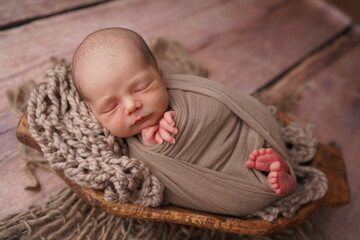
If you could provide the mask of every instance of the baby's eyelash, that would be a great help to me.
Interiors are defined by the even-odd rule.
[[[104,114],[112,112],[118,105],[119,104],[115,104],[113,105],[101,113],[103,113]]]
[[[140,92],[144,90],[150,86],[151,82],[147,82],[146,84],[142,85],[139,87],[135,88],[134,92],[136,92],[134,93]]]

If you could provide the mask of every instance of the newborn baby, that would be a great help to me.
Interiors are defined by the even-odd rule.
[[[175,98],[177,94],[176,87],[167,89],[168,84],[172,82],[172,77],[167,78],[163,76],[160,68],[150,50],[142,38],[136,33],[130,30],[121,28],[108,28],[92,33],[81,43],[76,52],[73,59],[72,75],[74,83],[79,93],[100,123],[114,135],[123,138],[129,138],[129,143],[135,139],[142,143],[150,151],[160,145],[177,145],[177,137],[181,140],[181,133],[188,129],[193,122],[187,122],[186,129],[178,128],[176,119],[180,117],[176,108],[177,104]],[[253,149],[249,154],[247,159],[236,159],[239,165],[244,166],[249,169],[255,169],[255,179],[262,175],[267,179],[268,188],[277,194],[285,194],[293,191],[296,185],[296,180],[286,160],[276,151],[272,148],[261,147],[257,149]],[[219,111],[226,107],[217,101],[209,99]],[[201,122],[214,116],[206,116],[207,112],[203,112]],[[177,201],[171,201],[171,192],[168,199],[165,193],[165,200],[178,205]],[[211,125],[201,130],[206,132],[212,130]],[[195,94],[198,99],[203,98],[202,94]],[[225,109],[223,114],[230,114],[230,110]],[[187,76],[178,76],[179,79],[187,79]],[[186,207],[192,207],[191,204],[180,204]],[[184,92],[192,95],[191,89]],[[229,213],[220,209],[219,213]],[[197,105],[190,103],[189,108]],[[221,133],[222,127],[216,130]],[[241,119],[237,118],[237,122],[241,122]],[[157,170],[150,168],[152,172]]]

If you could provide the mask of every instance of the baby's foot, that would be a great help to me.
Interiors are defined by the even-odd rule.
[[[271,164],[277,161],[281,163],[281,164],[288,173],[288,166],[286,162],[282,156],[276,152],[271,148],[262,148],[260,149],[254,150],[250,155],[245,165],[249,168],[254,168],[261,171],[270,172],[270,168]]]
[[[272,189],[273,189],[276,194],[284,194],[289,192],[293,190],[296,185],[296,182],[294,177],[288,173],[288,172],[281,163],[280,161],[274,161],[270,166],[270,172],[267,178],[268,178],[268,182],[271,188]]]

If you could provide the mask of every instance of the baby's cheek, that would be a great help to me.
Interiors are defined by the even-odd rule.
[[[111,128],[111,131],[118,134],[115,134],[118,136],[118,135],[122,135],[124,131],[125,130],[126,130],[124,125],[123,122],[119,119],[114,119],[111,123],[110,125],[109,123],[109,128]],[[119,136],[119,137],[123,137],[121,136]]]
[[[109,118],[108,117],[100,119],[100,123],[101,123],[103,127],[110,131],[113,135],[117,135],[118,134],[118,130],[122,128],[119,126],[118,126],[119,124],[116,118]]]
[[[165,113],[167,111],[169,103],[168,104],[168,99],[163,93],[163,97],[156,99],[156,101],[154,101],[154,105],[157,110],[163,113]]]

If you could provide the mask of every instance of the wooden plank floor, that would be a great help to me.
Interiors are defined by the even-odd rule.
[[[360,189],[356,183],[359,179],[357,173],[360,169],[357,158],[359,154],[360,84],[358,63],[360,59],[359,38],[359,28],[351,22],[350,18],[321,0],[299,0],[291,1],[273,0],[265,1],[257,0],[201,1],[131,0],[113,1],[81,1],[74,5],[73,1],[65,1],[61,6],[50,8],[45,5],[52,1],[37,0],[31,2],[35,11],[22,7],[19,14],[9,14],[22,6],[19,1],[14,1],[9,5],[0,4],[0,183],[0,218],[23,209],[32,204],[40,203],[64,186],[63,182],[53,174],[38,170],[44,188],[39,192],[24,191],[23,187],[27,182],[27,177],[21,167],[22,162],[18,153],[15,132],[18,117],[9,112],[5,97],[5,90],[13,88],[23,82],[34,79],[38,82],[44,81],[44,73],[51,65],[50,57],[55,56],[70,60],[75,48],[86,35],[100,28],[112,26],[120,26],[134,29],[146,38],[161,36],[178,41],[210,69],[210,77],[242,92],[254,93],[266,103],[274,103],[296,120],[300,122],[311,122],[317,125],[317,135],[322,142],[334,142],[342,148],[346,161],[352,193],[352,201],[348,206],[338,209],[322,209],[316,212],[312,219],[326,239],[356,239],[360,234],[360,229],[355,227],[357,217],[360,213],[359,202]],[[33,19],[31,23],[24,24],[25,19]]]
[[[340,9],[350,15],[350,17],[354,19],[355,21],[360,22],[360,1],[356,0],[327,0],[327,1]]]
[[[60,1],[54,0],[11,0],[13,1],[0,0],[1,8],[0,29],[7,29],[13,27],[22,23],[25,23],[56,14],[62,13],[66,11],[91,6],[95,4],[103,2],[98,0],[79,0],[75,1],[69,0],[64,0]]]
[[[358,239],[359,230],[357,219],[360,212],[359,204],[360,197],[359,178],[360,166],[358,156],[360,152],[359,144],[360,136],[360,70],[359,66],[360,58],[360,30],[359,26],[354,26],[351,30],[328,45],[323,49],[307,59],[276,83],[258,94],[262,100],[277,106],[299,122],[310,122],[316,124],[318,140],[322,142],[340,147],[344,156],[351,192],[351,202],[347,206],[337,209],[320,209],[312,217],[314,224],[322,230],[327,239]]]

